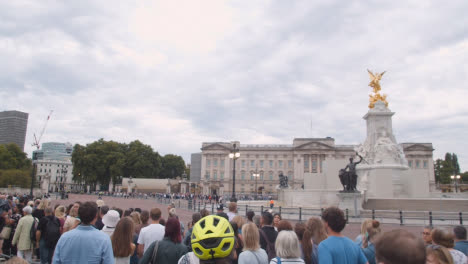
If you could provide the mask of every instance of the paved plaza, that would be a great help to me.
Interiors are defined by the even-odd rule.
[[[167,209],[167,204],[158,203],[154,198],[142,199],[135,199],[137,198],[128,199],[117,197],[102,196],[102,198],[109,207],[117,207],[123,210],[130,208],[135,208],[139,207],[143,210],[148,210],[154,207],[159,207],[162,211],[163,217],[167,219],[168,215]],[[96,201],[99,197],[96,195],[86,195],[70,194],[68,200],[52,199],[52,205],[59,204],[66,206],[76,201],[86,202],[87,201]],[[423,225],[400,226],[399,224],[382,224],[383,231],[388,231],[394,229],[399,229],[399,228],[407,230],[419,236]],[[353,239],[359,234],[360,227],[360,223],[349,223],[342,234]],[[193,211],[180,208],[177,208],[177,212],[180,219],[185,224],[190,221]],[[244,211],[239,210],[240,214],[243,215]],[[176,208],[178,205],[178,201],[176,200]],[[212,209],[211,206],[206,208]],[[298,221],[290,221],[294,223]]]

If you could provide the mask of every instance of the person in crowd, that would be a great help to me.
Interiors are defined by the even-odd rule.
[[[210,215],[210,214],[209,210],[208,210],[204,208],[205,209],[201,209],[200,212],[201,218],[203,218],[209,215]]]
[[[291,231],[293,231],[293,227],[291,223],[287,220],[282,220],[278,223],[277,227],[277,231],[278,233],[284,230]]]
[[[81,220],[81,224],[79,226],[72,230],[63,234],[60,238],[56,246],[53,258],[53,264],[69,263],[108,264],[114,264],[114,259],[111,240],[109,236],[93,227],[93,225],[97,219],[98,210],[96,202],[85,202],[78,208],[78,215]]]
[[[362,248],[363,252],[367,259],[369,264],[376,264],[375,259],[375,248],[374,244],[378,235],[381,233],[380,224],[380,222],[376,220],[372,220],[370,226],[368,227],[364,238],[363,237]]]
[[[465,256],[468,256],[468,249],[467,232],[466,228],[463,226],[459,225],[454,228],[453,231],[455,239],[455,244],[454,249],[458,250],[465,254]]]
[[[257,227],[254,223],[250,222],[242,226],[242,233],[244,234],[243,239],[243,252],[239,254],[238,259],[238,264],[268,264],[268,257],[265,250],[260,247],[260,241],[259,232]]]
[[[130,257],[134,254],[136,246],[133,242],[134,228],[134,224],[133,220],[129,217],[123,217],[117,224],[111,238],[113,252],[115,264],[130,264]]]
[[[64,233],[71,230],[75,228],[79,225],[81,220],[78,218],[78,214],[79,208],[81,203],[76,201],[70,209],[70,212],[64,224],[63,231]]]
[[[454,264],[466,264],[468,263],[468,259],[466,255],[460,251],[454,249],[455,243],[454,239],[455,237],[453,233],[447,229],[443,228],[434,228],[431,234],[433,242],[433,244],[436,244],[447,248],[452,256]]]
[[[179,220],[179,218],[176,211],[176,208],[171,208],[169,211],[169,217],[174,217],[178,219]],[[181,227],[181,236],[184,237],[185,235],[185,227],[182,222],[179,221]]]
[[[10,217],[9,222],[11,229],[11,233],[9,238],[5,239],[3,245],[2,250],[0,250],[0,252],[14,256],[15,255],[17,255],[17,247],[13,245],[12,244],[13,237],[20,219],[21,219],[23,210],[23,205],[21,204],[17,204],[13,209],[12,213]],[[8,213],[6,216],[5,214],[5,219],[9,219],[8,218]],[[6,220],[5,221],[6,224]]]
[[[237,264],[238,262],[238,257],[241,252],[242,252],[243,246],[243,242],[241,236],[240,236],[238,231],[239,229],[237,223],[233,221],[230,222],[232,228],[234,231],[234,236],[235,240],[233,252],[232,257],[232,262],[233,264]]]
[[[261,216],[259,215],[255,215],[253,218],[253,223],[258,227],[256,228],[260,228],[261,226],[260,224],[261,220]]]
[[[119,208],[115,207],[113,207],[112,210],[114,210],[118,212],[119,213],[119,217],[121,218],[123,214],[123,210]]]
[[[225,212],[224,211],[224,205],[222,204],[218,204],[216,208],[217,212],[216,211],[217,214]]]
[[[40,251],[40,256],[41,264],[47,264],[52,263],[52,258],[53,252],[61,234],[60,229],[60,223],[59,219],[54,216],[52,208],[48,207],[44,209],[45,216],[39,220],[39,222],[36,233],[36,246]]]
[[[413,234],[405,230],[397,229],[385,233],[376,240],[375,245],[375,250],[376,262],[380,264],[422,264],[426,263],[426,251],[424,242]]]
[[[245,219],[241,216],[240,215],[236,215],[231,222],[233,222],[237,224],[238,229],[238,233],[241,238],[242,236],[242,227],[245,223]]]
[[[165,227],[160,224],[161,216],[161,210],[158,208],[152,208],[150,212],[151,224],[146,227],[141,229],[138,240],[138,255],[140,258],[143,257],[144,251],[145,253],[152,242],[159,240],[163,240],[165,232]]]
[[[0,195],[0,232],[2,232],[4,227],[6,227],[9,221],[10,220],[9,215],[11,208],[8,202],[9,201],[6,201],[4,196],[2,195]],[[0,253],[4,254],[3,253],[4,247],[7,244],[3,241],[8,239],[0,236]]]
[[[103,216],[102,221],[104,225],[104,226],[101,231],[102,232],[103,232],[110,236],[112,235],[120,219],[120,216],[118,212],[114,210],[110,210]]]
[[[292,231],[286,230],[281,231],[283,232],[279,232],[275,243],[276,253],[277,257],[271,259],[269,264],[277,264],[279,263],[286,264],[305,263],[301,258],[301,254],[299,241],[296,234]]]
[[[128,209],[126,210],[124,210],[123,217],[127,217],[131,215],[130,214],[132,213],[132,210]]]
[[[422,238],[426,246],[432,244],[432,239],[431,235],[433,228],[432,226],[425,226],[423,229],[422,234]]]
[[[102,220],[102,218],[106,215],[109,210],[109,207],[106,205],[102,205],[99,207],[98,205],[98,218],[95,224],[96,229],[101,230],[104,228],[104,224]],[[97,201],[103,201],[101,200],[97,199],[99,200]]]
[[[328,207],[322,214],[322,219],[326,230],[328,234],[328,238],[322,241],[318,246],[318,258],[320,264],[361,264],[368,263],[364,254],[357,244],[356,244],[350,239],[341,234],[346,225],[346,220],[343,211],[336,207]]]
[[[189,228],[185,237],[183,241],[183,244],[187,246],[189,252],[190,250],[191,252],[191,238],[193,227],[201,218],[201,217],[200,213],[196,212],[197,213],[192,214],[192,224],[191,228]]]
[[[273,225],[276,231],[278,232],[278,225],[279,223],[282,219],[281,214],[277,213],[273,214]]]
[[[447,248],[444,247],[439,245],[431,245],[433,244],[426,246],[426,264],[454,264],[453,259],[450,253]]]
[[[61,234],[63,233],[63,229],[66,219],[65,210],[66,210],[64,206],[59,205],[59,206],[56,207],[54,213],[56,218],[59,220],[60,224],[60,230]]]
[[[26,260],[31,263],[32,259],[32,255],[34,247],[34,241],[31,241],[31,237],[30,235],[32,226],[34,221],[37,221],[37,219],[33,218],[31,214],[32,214],[32,209],[29,205],[23,208],[23,214],[24,216],[20,219],[13,238],[12,245],[17,245],[17,256]]]
[[[229,211],[228,212],[227,214],[229,219],[228,218],[229,222],[233,220],[232,219],[237,215],[237,203],[235,202],[230,202],[228,206]]]
[[[143,210],[140,215],[141,225],[138,229],[140,230],[138,233],[140,233],[140,232],[142,228],[147,227],[149,225],[149,221],[150,215],[148,210]]]
[[[260,220],[261,228],[259,229],[260,243],[261,248],[265,250],[266,251],[269,258],[270,259],[276,256],[275,248],[275,243],[278,233],[274,228],[272,225],[273,223],[273,216],[270,212],[264,211],[266,212],[263,212]]]
[[[181,232],[180,223],[178,219],[174,217],[170,217],[167,221],[165,228],[164,239],[161,241],[155,241],[151,243],[151,244],[145,252],[143,258],[140,260],[140,264],[158,263],[173,264],[177,264],[179,259],[188,252],[186,246],[181,243]]]
[[[161,218],[159,222],[162,226],[165,226],[166,224],[166,220],[163,218]]]
[[[49,205],[49,200],[45,197],[41,199],[37,207],[33,211],[32,216],[40,220],[45,216],[45,212],[44,211]]]
[[[322,220],[320,218],[316,217],[311,217],[307,222],[306,227],[312,234],[312,239],[314,244],[318,246],[320,243],[328,237]]]
[[[249,210],[248,212],[247,210],[246,217],[248,222],[252,223],[253,221],[253,217],[255,216],[255,212],[251,210]]]
[[[130,215],[129,217],[131,218],[134,224],[135,229],[135,233],[139,234],[139,233],[141,229],[141,220],[140,213],[136,211],[133,211]]]
[[[300,222],[296,223],[294,230],[298,238],[300,245],[301,253],[301,257],[306,264],[318,264],[318,246],[314,243],[313,238],[314,231],[313,226],[309,224],[310,222],[309,220],[306,224]],[[304,252],[311,252],[308,254],[304,254]]]
[[[363,239],[366,235],[367,230],[370,225],[371,225],[372,221],[372,219],[364,219],[361,224],[360,234],[356,237],[354,241],[360,246],[362,246],[363,240]]]
[[[234,246],[234,231],[227,220],[225,218],[214,215],[209,215],[199,220],[194,226],[192,231],[193,235],[192,246],[192,252],[189,252],[180,258],[178,264],[223,264],[231,264],[232,254]],[[220,245],[229,245],[225,247],[220,247]]]

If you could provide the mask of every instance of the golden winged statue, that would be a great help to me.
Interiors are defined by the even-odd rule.
[[[374,106],[377,101],[381,101],[385,103],[386,106],[388,106],[388,102],[386,100],[386,95],[382,95],[379,93],[381,89],[380,82],[381,79],[383,75],[386,71],[385,71],[381,73],[373,73],[368,69],[369,76],[371,81],[368,85],[373,88],[374,95],[368,95],[370,96],[369,101],[369,108],[374,108]]]

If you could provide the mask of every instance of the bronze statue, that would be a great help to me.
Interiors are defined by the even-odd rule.
[[[282,172],[279,176],[279,180],[280,184],[279,187],[282,188],[288,188],[288,177],[283,175]]]
[[[356,165],[360,163],[364,159],[357,153],[356,153],[360,158],[361,159],[357,162],[353,162],[353,158],[349,158],[350,162],[344,169],[340,169],[339,174],[340,181],[343,186],[343,191],[341,192],[355,192],[357,191],[356,186],[357,186],[357,182]]]

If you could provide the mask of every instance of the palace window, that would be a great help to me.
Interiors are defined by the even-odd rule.
[[[273,180],[273,173],[271,170],[269,173],[269,180]]]
[[[312,173],[317,173],[317,161],[318,160],[314,159],[312,161]]]
[[[304,155],[304,172],[309,172],[309,155]]]
[[[288,171],[288,175],[286,176],[288,176],[288,180],[291,181],[293,176],[293,172],[292,171]]]
[[[213,174],[213,179],[216,180],[217,180],[217,171],[214,171]]]
[[[224,171],[221,171],[220,174],[220,179],[224,179]]]
[[[211,161],[212,160],[208,159],[206,161],[206,167],[210,167],[211,165]]]
[[[241,179],[244,180],[245,180],[245,171],[242,171],[241,174]]]
[[[269,160],[269,167],[272,168],[273,168],[273,160]]]
[[[428,168],[428,162],[427,161],[423,161],[423,168]]]
[[[244,168],[245,168],[245,160],[241,160],[241,167]]]
[[[263,168],[264,164],[264,160],[260,160],[260,168]]]
[[[218,166],[218,160],[217,159],[213,159],[213,166],[216,167]]]
[[[413,161],[412,160],[408,160],[408,165],[411,169],[413,167],[412,164],[413,166]]]
[[[225,162],[224,159],[221,159],[220,162],[220,166],[223,167],[225,166]]]
[[[210,172],[208,171],[206,171],[205,176],[205,177],[208,181],[210,178]]]
[[[263,180],[264,178],[264,172],[262,171],[260,171],[260,180]]]
[[[282,168],[283,166],[283,161],[281,160],[279,160],[278,163],[279,168]]]
[[[292,168],[293,162],[292,160],[288,160],[288,168]]]
[[[254,167],[255,165],[255,160],[251,160],[250,163],[250,167]]]
[[[416,160],[415,164],[416,168],[420,168],[420,161],[418,160]]]

